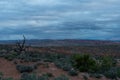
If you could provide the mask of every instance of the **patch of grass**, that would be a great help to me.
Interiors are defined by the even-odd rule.
[[[11,53],[4,55],[5,59],[10,60],[10,61],[16,58],[17,58],[18,54],[14,52],[15,53]]]
[[[21,75],[21,79],[19,80],[37,80],[37,78],[36,74],[32,74],[24,73]]]
[[[64,75],[62,75],[58,77],[53,80],[68,80],[70,79],[66,76]]]

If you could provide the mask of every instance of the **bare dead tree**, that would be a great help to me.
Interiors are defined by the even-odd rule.
[[[23,40],[18,40],[16,43],[16,50],[14,50],[18,52],[19,53],[27,51],[26,50],[26,45],[25,47],[26,39],[24,35],[23,36]]]

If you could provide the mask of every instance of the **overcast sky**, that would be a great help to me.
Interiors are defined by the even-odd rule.
[[[0,0],[0,40],[17,39],[18,39],[22,38],[23,33],[28,39],[91,39],[110,40],[120,40],[120,0]]]

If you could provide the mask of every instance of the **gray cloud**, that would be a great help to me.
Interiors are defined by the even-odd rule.
[[[95,0],[47,0],[18,0],[20,1],[12,0],[0,0],[0,35],[1,39],[11,39],[16,39],[21,38],[22,33],[23,34],[27,36],[27,38],[32,39],[32,38],[43,39],[61,39],[68,38],[73,39],[71,38],[88,39],[114,39],[120,39],[120,35],[119,37],[120,31],[120,10],[119,12],[120,6],[120,1],[118,0],[99,0],[101,1]]]

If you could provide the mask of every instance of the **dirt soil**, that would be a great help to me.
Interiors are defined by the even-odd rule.
[[[12,78],[16,79],[20,78],[20,74],[16,69],[16,65],[14,63],[3,58],[0,58],[0,73],[1,71],[4,75],[4,77],[14,77]]]
[[[49,67],[44,66],[46,65],[40,65],[37,70],[32,71],[38,74],[36,75],[40,75],[48,72],[53,74],[54,78],[55,77],[59,76],[63,74],[69,77],[70,79],[71,80],[84,80],[82,75],[86,73],[79,73],[79,75],[74,77],[69,76],[67,72],[63,71],[63,70],[58,68],[52,63],[48,63],[48,65]],[[8,77],[12,77],[16,80],[18,80],[20,78],[21,74],[22,73],[19,73],[16,69],[16,65],[12,62],[14,61],[9,61],[3,58],[0,58],[0,72],[1,72],[5,75],[3,76],[7,78]],[[91,78],[88,79],[90,80],[110,80],[108,79],[107,79],[103,77],[101,79]],[[35,64],[33,63],[28,63],[24,62],[26,63],[21,63],[24,64],[28,65],[31,64]]]

